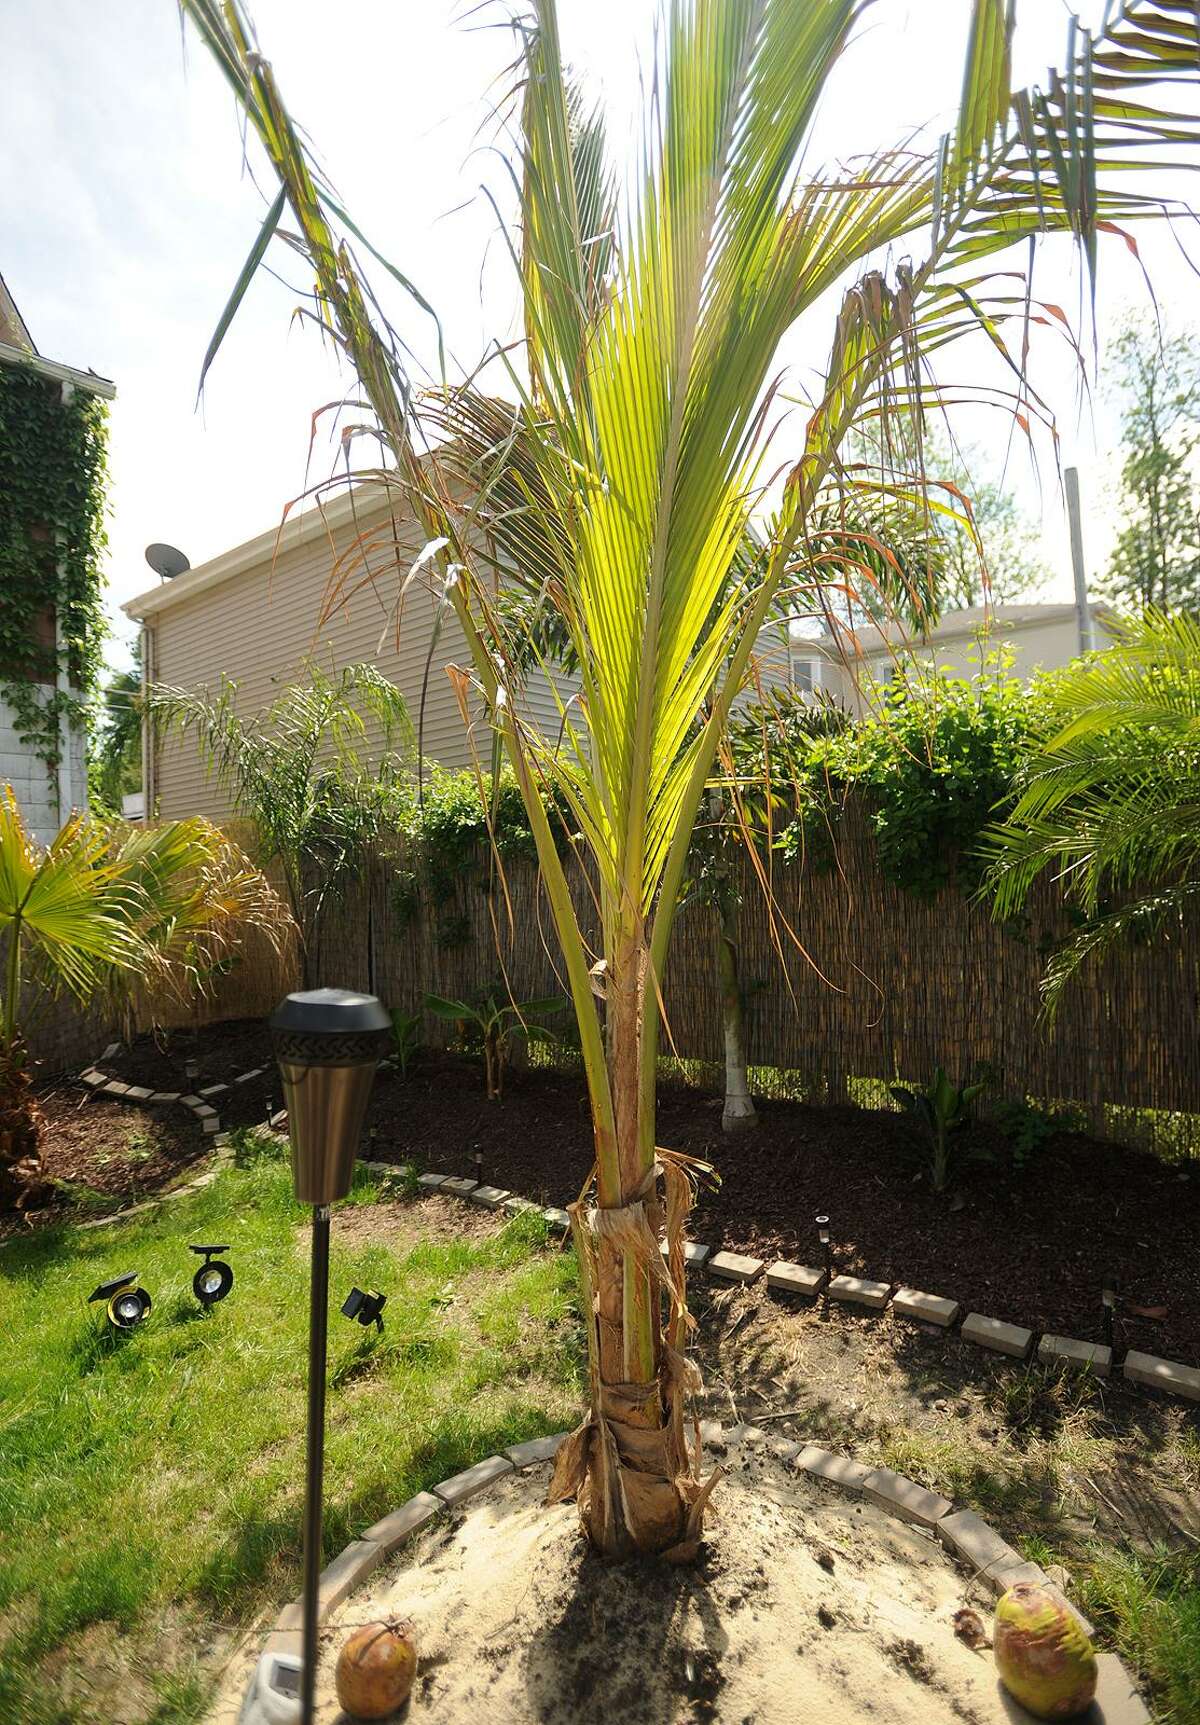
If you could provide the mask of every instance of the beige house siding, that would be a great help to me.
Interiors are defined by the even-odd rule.
[[[425,757],[451,768],[470,764],[471,746],[446,667],[470,664],[467,648],[453,612],[445,611],[438,640],[431,654],[437,605],[418,577],[407,592],[398,630],[395,609],[399,588],[423,542],[412,520],[396,523],[386,509],[359,506],[352,520],[345,508],[306,512],[278,538],[270,534],[133,601],[125,609],[148,629],[148,676],[156,683],[188,688],[217,687],[223,674],[237,683],[236,707],[243,716],[262,710],[312,662],[328,674],[357,661],[372,661],[406,696],[415,728],[420,720],[421,688],[429,664],[421,740]],[[161,743],[156,753],[153,788],[159,814],[168,819],[196,812],[221,820],[232,812],[219,786],[210,778],[193,739],[176,735]],[[360,541],[372,576],[323,625],[320,620],[331,571],[343,559],[353,565],[355,540]],[[544,676],[535,671],[523,699],[531,717],[555,730],[558,710]],[[490,756],[490,736],[482,730],[475,742],[485,766]],[[223,574],[230,561],[246,565]]]

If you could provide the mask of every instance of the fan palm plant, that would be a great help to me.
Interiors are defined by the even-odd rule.
[[[40,1174],[39,1115],[34,1097],[25,1034],[27,1012],[36,1010],[38,997],[68,992],[83,1007],[102,994],[118,1005],[135,984],[152,996],[174,991],[185,995],[200,987],[246,927],[255,926],[276,943],[290,919],[263,876],[228,838],[199,816],[151,828],[104,827],[76,814],[44,852],[31,838],[10,786],[0,791],[0,933],[5,945],[0,1038],[0,1207],[29,1205],[45,1186]]]
[[[980,329],[1004,353],[1006,322],[1024,335],[1039,309],[990,260],[1043,232],[1074,234],[1093,268],[1101,230],[1164,209],[1126,169],[1193,152],[1200,130],[1192,101],[1162,113],[1144,92],[1164,80],[1196,81],[1198,24],[1193,0],[1127,0],[1096,36],[1072,29],[1065,70],[1042,92],[1010,88],[1013,0],[974,0],[957,128],[931,153],[901,147],[821,174],[802,165],[821,98],[871,6],[863,0],[668,0],[636,163],[620,196],[600,114],[589,112],[563,69],[555,0],[533,0],[516,26],[519,49],[512,127],[520,231],[510,237],[524,314],[523,351],[494,355],[504,389],[485,394],[478,379],[420,394],[355,258],[362,242],[295,125],[238,0],[183,0],[229,81],[280,187],[221,325],[225,326],[281,217],[316,278],[315,318],[351,361],[394,463],[384,474],[426,525],[426,576],[461,626],[470,660],[459,687],[484,708],[522,787],[577,1018],[594,1124],[596,1206],[572,1212],[590,1328],[590,1414],[559,1452],[553,1491],[577,1496],[588,1533],[604,1552],[694,1550],[709,1489],[684,1428],[683,1399],[690,1380],[681,1226],[691,1196],[686,1160],[656,1145],[655,1082],[664,970],[693,827],[732,702],[745,683],[756,639],[830,491],[889,485],[838,460],[847,433],[894,410],[919,416],[933,354]],[[492,601],[496,571],[544,597],[569,641],[582,689],[545,734],[512,697],[511,639]],[[774,373],[781,339],[840,283],[829,363],[764,521]],[[602,952],[589,949],[540,791],[548,783],[563,796],[590,862]],[[1046,412],[1014,359],[1022,421]],[[354,589],[343,578],[329,605]]]
[[[310,665],[306,680],[288,686],[266,709],[244,718],[237,710],[237,684],[225,679],[216,691],[154,686],[144,704],[157,731],[177,730],[195,738],[209,769],[242,815],[254,822],[262,865],[278,864],[292,915],[300,932],[302,968],[308,986],[311,950],[323,907],[361,862],[366,845],[395,813],[394,794],[406,792],[411,781],[405,767],[415,739],[406,704],[396,686],[369,663],[350,664],[331,677]],[[367,718],[373,720],[382,743],[374,767],[366,762]]]
[[[984,888],[1002,918],[1018,912],[1037,878],[1051,869],[1083,920],[1051,956],[1043,981],[1044,1000],[1051,1014],[1067,983],[1085,961],[1096,959],[1133,933],[1146,934],[1195,909],[1200,901],[1200,619],[1151,611],[1118,627],[1115,646],[1094,657],[1078,661],[1045,682],[1044,737],[1026,769],[1022,792],[1008,819],[984,838],[991,869]],[[1115,909],[1105,907],[1110,893],[1122,899]]]

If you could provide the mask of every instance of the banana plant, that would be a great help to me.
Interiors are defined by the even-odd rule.
[[[831,496],[901,489],[902,481],[841,459],[850,432],[900,415],[917,426],[936,386],[932,368],[963,335],[981,332],[1012,379],[1010,404],[1031,434],[1051,417],[1025,366],[1030,326],[1060,320],[1015,278],[1040,235],[1073,235],[1094,278],[1101,235],[1174,212],[1144,181],[1147,168],[1197,163],[1200,30],[1194,0],[1124,0],[1094,35],[1071,24],[1063,68],[1041,89],[1013,89],[1010,56],[1017,0],[973,0],[956,125],[934,148],[904,143],[845,165],[814,170],[807,147],[827,89],[851,52],[869,53],[869,0],[665,0],[630,169],[612,167],[603,119],[564,70],[555,0],[531,0],[514,29],[519,52],[504,130],[519,217],[506,236],[525,322],[520,354],[498,343],[484,389],[481,369],[423,390],[359,263],[373,248],[338,200],[288,107],[239,0],[182,0],[226,76],[280,189],[217,333],[225,328],[282,215],[317,284],[310,314],[348,359],[390,459],[377,476],[424,525],[426,551],[400,581],[425,580],[461,630],[468,659],[456,674],[465,715],[485,715],[521,786],[578,1025],[593,1119],[596,1202],[572,1210],[590,1344],[589,1414],[558,1452],[553,1493],[576,1496],[587,1532],[602,1552],[695,1553],[710,1489],[683,1419],[690,1384],[682,1231],[694,1169],[656,1140],[655,1087],[667,958],[694,825],[733,702],[746,684],[757,639]],[[578,666],[580,691],[542,728],[519,698],[518,645],[494,596],[498,577],[537,594]],[[789,434],[774,414],[780,344],[841,289],[824,376]],[[377,573],[344,563],[329,591],[326,614]],[[570,812],[573,844],[560,850],[541,792],[550,785]],[[571,887],[579,860],[589,864],[580,897],[599,922],[598,956]]]
[[[565,1010],[571,1004],[565,997],[551,997],[518,1002],[511,1000],[500,985],[481,990],[469,1001],[447,999],[434,994],[426,994],[425,1007],[439,1017],[454,1023],[462,1035],[477,1035],[483,1048],[487,1099],[499,1101],[502,1097],[504,1074],[513,1045],[517,1040],[555,1042],[557,1037],[537,1019]]]
[[[934,1192],[941,1195],[946,1189],[951,1163],[951,1134],[966,1123],[970,1105],[985,1088],[983,1081],[957,1088],[949,1079],[944,1069],[938,1065],[932,1083],[924,1090],[917,1091],[903,1086],[890,1086],[890,1094],[919,1124],[927,1137],[930,1153],[929,1170]]]

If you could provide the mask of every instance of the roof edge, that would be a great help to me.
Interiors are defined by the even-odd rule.
[[[39,375],[61,383],[66,383],[108,400],[115,398],[116,388],[113,382],[92,372],[85,372],[58,362],[48,360],[36,354],[0,341],[0,363],[26,367]]]
[[[390,503],[392,488],[378,481],[367,482],[326,503],[314,505],[170,580],[166,580],[123,603],[119,609],[134,622],[144,620],[238,576],[260,564],[339,527],[358,516],[373,519]]]

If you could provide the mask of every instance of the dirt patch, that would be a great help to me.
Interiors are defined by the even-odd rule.
[[[384,1203],[343,1205],[332,1212],[332,1235],[340,1244],[351,1245],[383,1244],[399,1252],[405,1252],[428,1240],[481,1240],[500,1232],[508,1216],[460,1201],[431,1195],[403,1203]]]
[[[99,1064],[110,1077],[169,1093],[190,1094],[217,1083],[230,1084],[231,1090],[211,1100],[220,1114],[223,1127],[258,1124],[266,1120],[269,1102],[281,1106],[281,1087],[268,1028],[262,1019],[228,1021],[194,1030],[184,1029],[142,1035]],[[235,1084],[233,1080],[258,1067],[263,1075],[244,1084]]]
[[[1196,1448],[1197,1412],[1179,1403],[1151,1399],[1118,1378],[1106,1382],[987,1356],[957,1337],[906,1322],[892,1312],[861,1318],[835,1305],[788,1303],[759,1287],[721,1290],[700,1283],[690,1293],[698,1323],[696,1356],[706,1383],[700,1411],[725,1423],[759,1423],[776,1437],[816,1442],[864,1460],[883,1461],[954,1498],[995,1514],[1009,1534],[1038,1534],[1069,1550],[1098,1536],[1150,1556],[1159,1546],[1187,1551],[1200,1543],[1200,1453]]]
[[[350,1627],[386,1614],[414,1619],[421,1662],[410,1716],[434,1721],[503,1720],[506,1725],[606,1725],[614,1718],[647,1725],[691,1725],[720,1720],[826,1718],[844,1725],[990,1725],[1009,1720],[988,1654],[971,1653],[953,1634],[952,1614],[964,1602],[963,1582],[933,1540],[871,1508],[829,1495],[764,1454],[741,1453],[716,1494],[710,1539],[696,1567],[600,1562],[585,1545],[573,1506],[544,1507],[545,1474],[513,1477],[409,1548],[393,1573],[349,1600],[324,1634],[318,1717],[326,1723],[343,1719],[331,1691],[331,1666]]]

